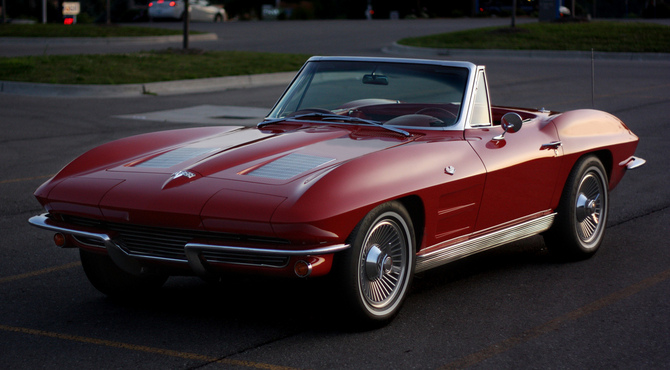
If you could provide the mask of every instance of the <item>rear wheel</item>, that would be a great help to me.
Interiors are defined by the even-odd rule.
[[[159,274],[150,274],[138,276],[129,273],[121,269],[106,255],[95,253],[80,249],[80,255],[82,266],[87,277],[93,286],[98,290],[108,296],[115,298],[140,298],[159,289],[167,280],[168,276]]]
[[[555,224],[547,234],[546,242],[551,252],[560,257],[575,260],[588,258],[595,254],[602,242],[608,214],[608,181],[605,169],[599,159],[594,156],[588,156],[580,159],[575,165],[567,181],[557,212]]]
[[[341,257],[338,283],[344,289],[343,296],[357,322],[365,325],[380,326],[389,322],[398,312],[407,294],[413,275],[415,259],[415,240],[411,218],[402,204],[398,202],[389,202],[376,207],[357,225],[348,241],[351,246]]]

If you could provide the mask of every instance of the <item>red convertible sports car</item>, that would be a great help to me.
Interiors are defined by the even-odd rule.
[[[110,296],[134,297],[160,287],[170,275],[196,275],[206,278],[223,278],[238,273],[306,278],[331,275],[347,307],[343,311],[365,323],[384,324],[394,317],[407,294],[414,273],[542,232],[550,252],[564,259],[584,259],[594,254],[601,244],[608,215],[608,194],[627,171],[645,163],[633,155],[639,140],[617,117],[597,110],[553,111],[490,106],[485,67],[463,62],[379,58],[313,57],[306,63],[269,114],[257,127],[208,127],[159,132],[122,139],[97,147],[74,160],[34,193],[47,213],[30,218],[31,225],[54,231],[57,246],[79,248],[84,271],[95,288]]]

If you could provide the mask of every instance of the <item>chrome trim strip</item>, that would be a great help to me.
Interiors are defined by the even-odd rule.
[[[427,254],[417,256],[417,260],[415,268],[415,272],[421,272],[471,255],[531,236],[538,234],[549,229],[553,223],[556,213],[548,215],[488,234],[455,244]]]
[[[293,256],[297,256],[320,255],[333,253],[345,250],[351,247],[349,244],[341,244],[331,245],[319,248],[304,250],[289,250],[267,249],[228,246],[211,244],[191,243],[186,243],[186,249],[195,249],[206,250],[223,251],[240,253],[272,255]]]
[[[645,164],[646,160],[643,159],[638,157],[632,156],[620,163],[620,166],[625,166],[628,170],[632,170],[637,168]]]

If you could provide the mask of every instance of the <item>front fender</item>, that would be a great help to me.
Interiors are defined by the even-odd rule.
[[[294,235],[298,233],[319,242],[344,242],[360,220],[377,205],[392,200],[414,195],[420,198],[426,210],[426,224],[435,229],[439,206],[444,207],[445,194],[462,194],[464,189],[482,189],[486,172],[483,165],[469,144],[461,139],[452,138],[448,140],[421,141],[377,152],[343,163],[310,182],[301,184],[303,188],[297,195],[286,200],[277,209],[272,218],[272,226],[278,236]],[[470,193],[474,198],[467,202],[479,204],[480,190]],[[447,174],[444,169],[450,165],[456,169],[454,174]]]

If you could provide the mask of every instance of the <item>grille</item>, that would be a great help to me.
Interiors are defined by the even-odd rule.
[[[276,267],[283,267],[288,265],[289,261],[289,256],[270,255],[252,254],[234,252],[220,251],[202,251],[201,256],[207,261],[213,263],[227,263],[249,265],[254,265]]]
[[[288,241],[284,239],[260,237],[238,234],[221,233],[193,230],[176,229],[117,223],[108,222],[73,216],[63,216],[63,220],[70,224],[106,230],[114,233],[114,242],[133,255],[139,256],[187,261],[185,250],[185,244],[197,240],[201,243],[205,241],[216,243],[226,242],[249,243],[272,245],[288,245]],[[211,262],[269,266],[282,267],[288,264],[288,256],[269,255],[223,251],[203,251],[202,255],[206,260]],[[79,238],[77,239],[86,244],[100,246],[98,241]]]

